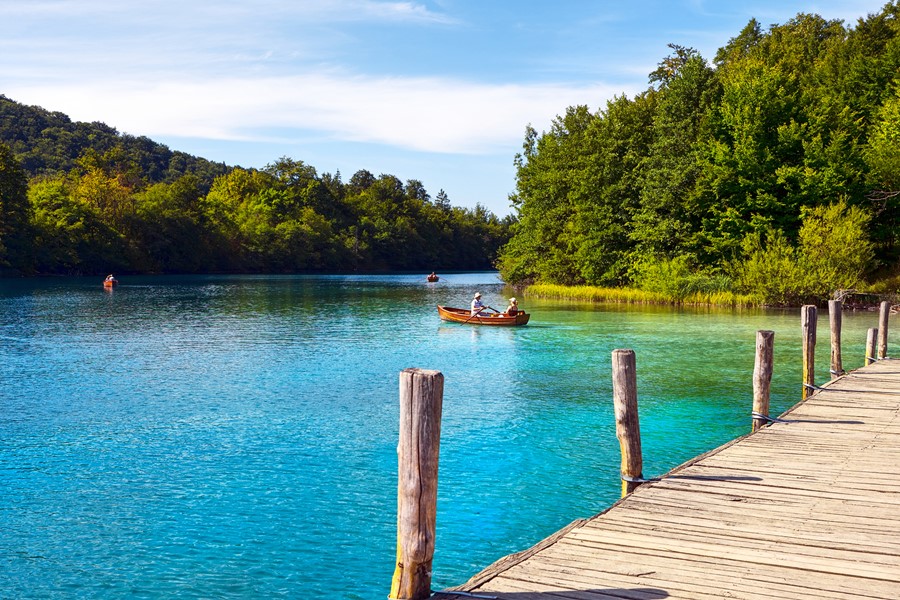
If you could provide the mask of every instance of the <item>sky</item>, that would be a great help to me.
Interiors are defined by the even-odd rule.
[[[315,167],[319,174],[340,172],[345,182],[358,170],[420,180],[433,198],[443,189],[454,206],[484,206],[500,217],[513,212],[507,196],[515,191],[514,157],[521,151],[527,125],[544,132],[569,106],[586,105],[595,112],[616,95],[633,96],[648,87],[648,75],[670,52],[669,43],[692,47],[708,60],[754,17],[765,28],[786,22],[799,13],[813,13],[854,26],[859,18],[880,11],[887,0],[543,0],[0,0],[0,93],[15,101],[67,114],[74,121],[99,121],[130,135],[145,136],[178,150],[230,165],[261,168],[285,156]]]

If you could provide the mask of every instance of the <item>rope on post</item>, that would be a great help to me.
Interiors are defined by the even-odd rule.
[[[633,477],[625,475],[621,475],[621,479],[626,482],[639,484],[644,483],[657,482],[662,480],[659,478],[651,478],[647,479],[640,477]]]
[[[770,423],[788,423],[790,422],[779,418],[773,417],[755,412],[751,412],[752,419],[760,421],[764,421]]]

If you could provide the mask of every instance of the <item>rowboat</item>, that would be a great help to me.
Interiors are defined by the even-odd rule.
[[[475,325],[502,326],[517,326],[527,324],[531,315],[520,310],[516,316],[512,316],[501,313],[495,313],[487,315],[472,316],[470,309],[448,307],[437,305],[437,308],[440,318],[445,321],[464,323]]]
[[[107,288],[111,288],[117,285],[118,281],[114,279],[110,280],[105,280],[104,279],[103,286]]]
[[[439,276],[435,275],[436,274],[432,274],[427,276],[427,281],[430,282],[436,282],[439,280]]]

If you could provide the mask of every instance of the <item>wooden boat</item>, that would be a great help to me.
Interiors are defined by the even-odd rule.
[[[427,281],[430,282],[436,282],[439,280],[439,276],[433,274],[427,276]]]
[[[111,288],[117,285],[118,281],[116,279],[113,279],[109,280],[104,280],[103,285],[106,288]]]
[[[437,307],[440,318],[445,321],[456,322],[475,325],[502,326],[517,326],[527,324],[531,315],[521,310],[516,316],[511,316],[501,313],[493,313],[488,315],[478,316],[472,316],[470,309],[460,308],[455,308],[438,305]]]

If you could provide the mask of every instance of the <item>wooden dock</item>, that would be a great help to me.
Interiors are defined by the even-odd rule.
[[[828,383],[773,424],[684,464],[655,482],[645,484],[601,514],[574,523],[530,549],[503,558],[455,590],[468,594],[438,593],[433,598],[444,600],[477,597],[509,600],[681,598],[695,600],[727,598],[779,600],[796,599],[900,600],[900,360],[887,359],[871,364]]]

